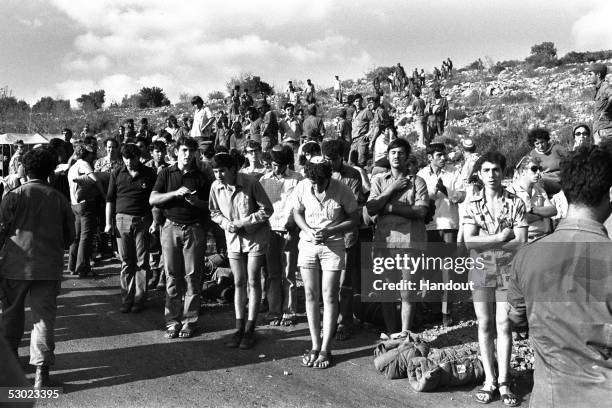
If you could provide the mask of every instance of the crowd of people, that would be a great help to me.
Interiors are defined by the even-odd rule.
[[[560,262],[577,254],[556,248],[556,269],[536,268],[552,256],[539,249],[546,242],[609,242],[603,224],[612,210],[612,149],[608,135],[612,125],[612,94],[605,80],[605,66],[592,66],[594,84],[597,88],[595,129],[581,123],[575,127],[572,153],[552,142],[547,129],[533,128],[525,138],[534,149],[517,163],[511,183],[504,182],[506,159],[500,152],[481,152],[473,139],[465,138],[453,147],[442,137],[448,103],[435,85],[428,104],[421,97],[422,84],[411,96],[419,147],[423,146],[428,163],[419,163],[409,142],[397,134],[393,118],[378,96],[353,95],[341,110],[334,131],[326,130],[310,79],[303,102],[290,81],[286,89],[288,102],[274,110],[264,97],[258,107],[247,89],[234,88],[226,110],[212,111],[198,95],[192,99],[193,117],[167,117],[166,127],[154,133],[144,118],[136,131],[133,119],[125,120],[116,135],[102,142],[106,154],[99,158],[98,141],[87,125],[78,137],[66,128],[63,137],[11,159],[12,186],[8,184],[0,207],[0,223],[3,248],[2,294],[5,337],[15,356],[24,330],[24,299],[28,293],[35,322],[31,340],[30,364],[37,366],[36,386],[47,385],[54,356],[53,332],[65,249],[69,249],[68,273],[83,278],[94,275],[95,256],[117,252],[121,261],[119,311],[139,314],[147,305],[147,290],[165,290],[165,338],[190,338],[199,330],[202,284],[213,263],[228,265],[234,280],[235,331],[226,341],[229,348],[251,349],[257,343],[258,312],[264,312],[267,324],[286,327],[296,323],[298,271],[304,287],[306,313],[312,344],[300,361],[306,367],[327,368],[333,365],[332,343],[354,336],[354,322],[363,316],[362,289],[362,243],[371,242],[377,248],[427,252],[427,243],[440,243],[455,251],[468,250],[487,259],[483,270],[470,270],[481,357],[486,375],[485,385],[476,393],[477,402],[489,403],[498,395],[506,406],[516,406],[520,401],[511,388],[510,367],[513,321],[518,329],[528,321],[536,354],[534,401],[563,398],[593,401],[594,406],[612,396],[612,365],[610,361],[610,252],[600,253],[593,279],[601,284],[593,295],[601,303],[585,304],[582,291],[572,304],[537,303],[538,287],[576,280],[580,265]],[[425,321],[453,325],[453,302],[447,291],[428,303],[401,290],[397,302],[382,303],[385,336],[405,339]],[[345,103],[338,76],[337,102]],[[443,282],[449,280],[449,270],[438,271]],[[569,306],[574,317],[571,322],[563,308]],[[539,277],[543,269],[558,276]],[[452,73],[450,58],[442,66]],[[509,263],[518,249],[519,262]],[[411,279],[406,269],[399,275]]]

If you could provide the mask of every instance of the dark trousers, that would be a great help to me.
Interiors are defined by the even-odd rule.
[[[346,249],[345,256],[345,268],[341,273],[340,277],[339,300],[339,305],[338,324],[351,325],[353,320],[354,306],[360,307],[360,296],[355,297],[355,294],[360,295],[361,291],[361,274],[360,276],[361,244],[358,239],[357,243]]]
[[[164,257],[166,277],[166,292],[165,313],[166,327],[197,324],[200,306],[201,281],[204,270],[204,260],[206,245],[206,232],[200,223],[188,225],[177,224],[167,220],[161,230],[161,244]]]
[[[25,322],[25,299],[29,293],[29,304],[34,324],[30,337],[30,364],[37,366],[52,366],[55,360],[54,351],[55,347],[54,338],[54,328],[57,311],[57,298],[60,290],[61,280],[24,280],[2,279],[0,283],[0,289],[3,293],[5,304],[2,316],[2,321],[5,327],[5,337],[11,348],[15,353],[24,334]]]
[[[146,298],[147,274],[149,268],[149,228],[153,219],[150,215],[144,216],[136,216],[118,213],[116,216],[116,225],[119,236],[117,240],[118,247],[121,259],[121,267],[120,278],[122,305],[144,304]]]
[[[76,272],[80,275],[87,275],[91,270],[90,261],[92,256],[93,246],[97,224],[96,203],[92,201],[87,201],[76,205],[72,205],[72,209],[75,216],[75,222],[76,238],[70,247],[69,254],[69,265],[68,269],[72,272]]]

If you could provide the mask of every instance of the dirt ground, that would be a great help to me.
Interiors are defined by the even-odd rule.
[[[78,279],[65,275],[61,293],[55,334],[56,344],[56,364],[52,370],[52,380],[63,387],[63,394],[56,400],[39,401],[37,406],[46,407],[316,407],[324,406],[345,407],[466,407],[481,406],[472,397],[478,385],[421,393],[413,392],[406,380],[387,380],[374,369],[372,352],[381,331],[373,326],[360,327],[348,341],[334,343],[335,366],[324,371],[300,366],[301,354],[310,346],[306,317],[301,315],[296,326],[285,328],[265,326],[263,320],[257,330],[260,339],[252,350],[227,349],[223,343],[234,327],[233,309],[230,305],[204,307],[200,322],[202,330],[195,338],[168,340],[163,337],[163,293],[151,292],[146,310],[140,314],[121,314],[117,263],[108,262],[97,269],[98,279]],[[458,323],[451,328],[428,326],[420,333],[434,348],[476,340],[476,328],[467,303],[458,307]],[[527,406],[531,384],[531,372],[515,371],[518,392],[523,397],[522,406]],[[19,350],[28,378],[33,378],[33,368],[27,365],[29,330]],[[503,406],[499,400],[490,406]],[[26,330],[32,328],[29,321]]]

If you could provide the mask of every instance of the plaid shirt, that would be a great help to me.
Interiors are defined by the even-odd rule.
[[[490,236],[501,232],[506,228],[528,227],[526,220],[526,206],[518,196],[510,193],[504,187],[502,195],[502,207],[497,217],[493,216],[489,210],[483,191],[471,197],[462,218],[462,224],[474,225],[478,227],[480,236]],[[481,257],[484,261],[485,269],[471,269],[469,279],[473,281],[475,287],[507,287],[509,268],[513,253],[507,250],[499,249],[480,251],[472,250],[472,258]]]

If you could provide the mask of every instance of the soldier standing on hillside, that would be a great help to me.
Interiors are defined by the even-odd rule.
[[[595,94],[594,98],[595,102],[593,129],[593,135],[595,144],[599,144],[604,139],[612,137],[612,87],[604,80],[607,73],[607,65],[597,63],[590,66],[591,76],[591,82],[595,87]]]

